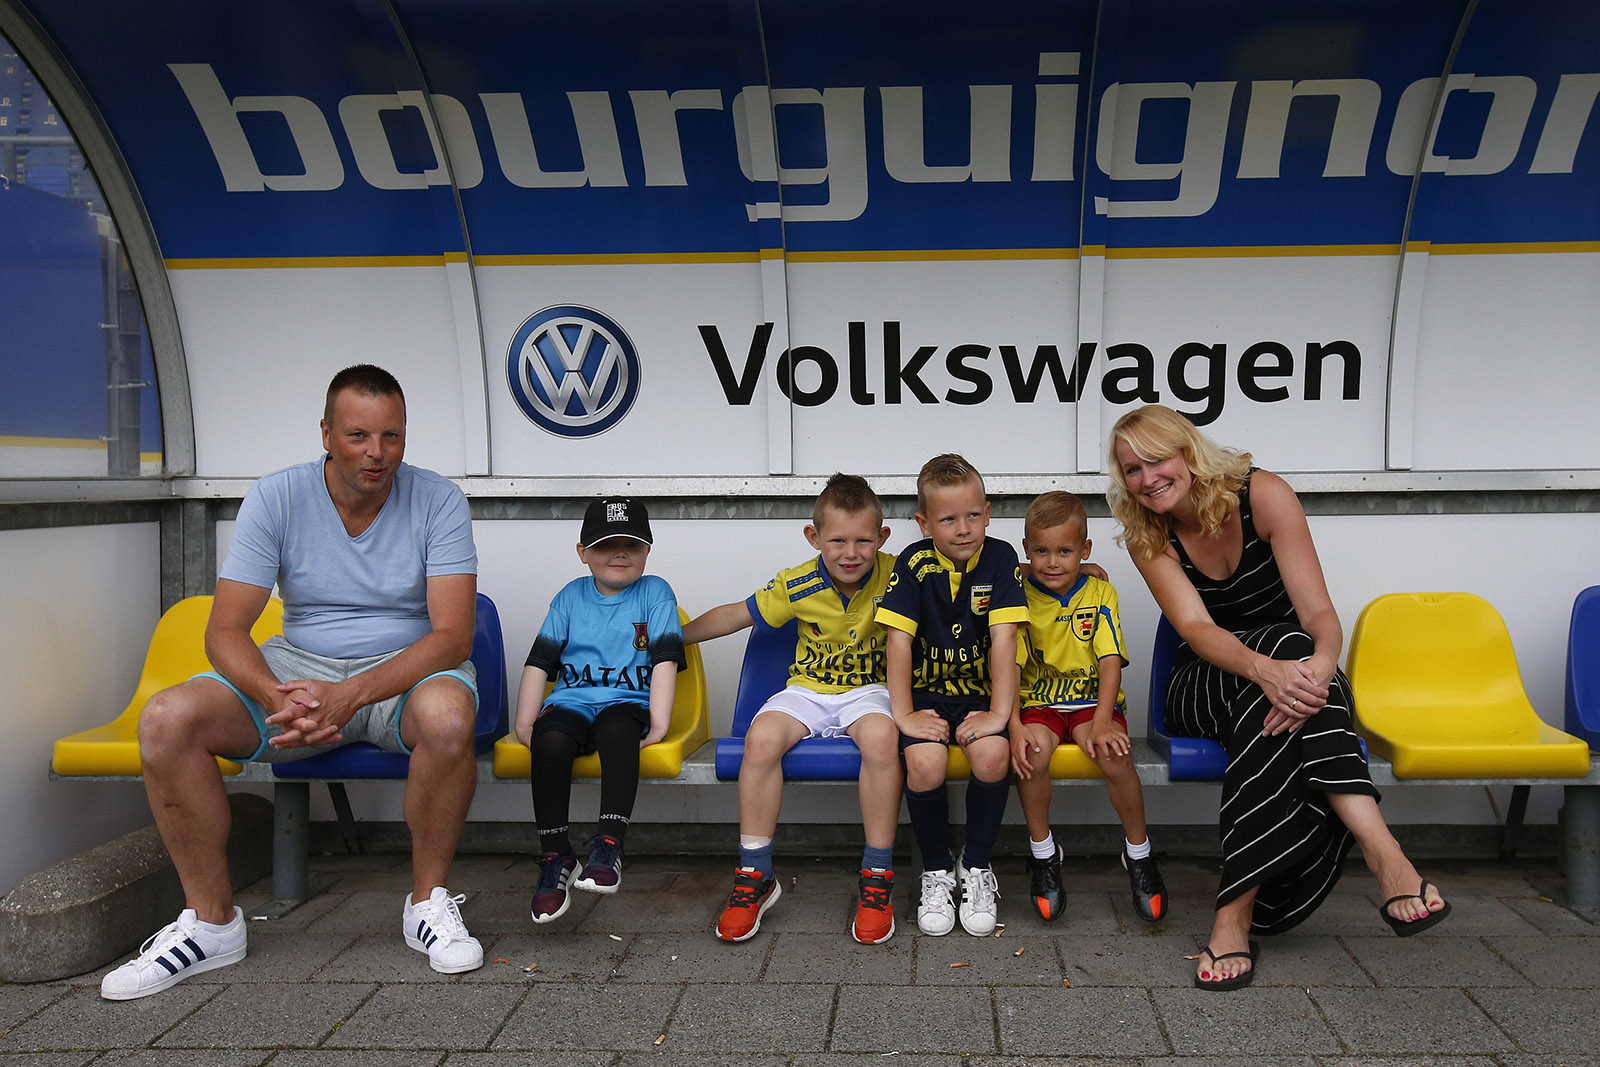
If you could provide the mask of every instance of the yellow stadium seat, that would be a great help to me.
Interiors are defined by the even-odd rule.
[[[687,667],[678,674],[671,722],[664,738],[640,752],[640,778],[676,778],[681,772],[684,760],[709,739],[708,708],[703,662],[698,645],[690,645],[685,648]],[[531,774],[531,753],[511,732],[494,745],[493,767],[496,778],[529,778]],[[573,778],[598,778],[601,772],[598,753],[591,753],[574,760]],[[689,622],[689,616],[680,608],[680,621]],[[547,686],[547,696],[553,686]]]
[[[1499,613],[1483,598],[1468,593],[1409,593],[1380,596],[1363,609],[1352,637],[1347,669],[1355,695],[1358,731],[1374,754],[1391,760],[1396,778],[1471,778],[1584,777],[1590,770],[1590,754],[1586,743],[1543,722],[1526,697],[1508,631]]]
[[[213,600],[211,596],[193,596],[177,602],[161,617],[152,636],[135,694],[121,714],[110,723],[60,739],[55,743],[52,765],[56,774],[64,776],[140,775],[142,770],[138,745],[138,721],[144,705],[152,695],[212,668],[204,652],[204,634]],[[282,602],[272,597],[250,632],[257,644],[282,631]],[[238,774],[241,764],[218,757],[218,763],[224,774]]]
[[[1099,767],[1078,745],[1069,742],[1057,746],[1050,760],[1048,775],[1051,779],[1098,779],[1104,777]],[[970,779],[971,767],[964,751],[958,745],[950,745],[946,778],[950,781]]]

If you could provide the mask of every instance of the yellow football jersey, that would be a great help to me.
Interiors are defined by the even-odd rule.
[[[751,614],[775,629],[796,618],[799,632],[789,682],[822,693],[840,693],[869,684],[886,682],[885,635],[873,616],[893,573],[894,556],[879,550],[872,570],[849,601],[834,587],[820,556],[782,571],[747,601]]]
[[[1110,583],[1082,574],[1076,586],[1063,598],[1030,578],[1024,582],[1028,604],[1028,622],[1018,643],[1018,661],[1022,669],[1021,688],[1023,706],[1053,705],[1066,706],[1095,706],[1099,693],[1099,659],[1116,654],[1125,668],[1128,664],[1120,622],[1117,593]],[[1119,689],[1114,706],[1124,710],[1125,694]]]

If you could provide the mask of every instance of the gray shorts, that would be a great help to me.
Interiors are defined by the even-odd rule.
[[[239,762],[286,762],[320,754],[353,742],[366,741],[388,751],[410,754],[401,737],[401,720],[404,706],[415,687],[395,696],[360,708],[341,731],[342,740],[336,744],[278,749],[268,744],[270,738],[282,732],[282,727],[267,723],[265,711],[217,671],[206,671],[194,677],[215,679],[228,687],[240,699],[256,724],[261,739],[253,754],[227,757]],[[341,682],[393,658],[403,650],[375,656],[350,659],[324,657],[296,648],[280,635],[272,636],[260,648],[271,672],[280,680],[301,679]],[[469,660],[452,670],[436,672],[419,681],[418,685],[437,677],[455,677],[464,683],[473,694],[475,707],[478,699],[474,664]]]

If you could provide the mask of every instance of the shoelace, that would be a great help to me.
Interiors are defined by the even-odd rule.
[[[158,957],[174,946],[181,944],[195,933],[192,929],[185,929],[181,918],[153,934],[143,942],[136,962],[147,964],[153,962]]]
[[[425,919],[445,938],[451,940],[465,939],[468,935],[464,922],[459,911],[459,904],[466,900],[465,893],[452,896],[447,894],[440,905],[434,907],[434,900],[427,901],[422,910]]]
[[[564,874],[564,856],[557,853],[548,853],[540,857],[539,864],[539,879],[537,884],[536,891],[554,890],[559,884]]]
[[[607,836],[601,836],[593,839],[588,861],[588,865],[610,868],[616,868],[620,847],[615,840]]]
[[[730,896],[729,907],[746,908],[755,906],[761,897],[763,882],[758,876],[745,875],[741,873],[735,878],[735,886]]]
[[[970,897],[969,903],[974,907],[986,909],[993,906],[994,901],[998,896],[998,883],[992,869],[977,869],[966,879],[964,888]]]
[[[1153,896],[1159,894],[1159,890],[1155,888],[1155,881],[1151,865],[1148,860],[1128,860],[1129,868],[1135,885],[1141,894]]]
[[[860,887],[860,897],[862,905],[878,910],[885,910],[889,907],[892,891],[887,880],[881,876],[862,876]]]
[[[955,879],[947,872],[928,872],[923,876],[921,898],[923,907],[937,907],[942,910],[952,909],[952,896],[955,886]]]

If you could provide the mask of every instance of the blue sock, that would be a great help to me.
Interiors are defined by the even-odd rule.
[[[885,848],[881,849],[868,845],[864,849],[861,865],[863,869],[893,870],[893,848]]]
[[[751,849],[740,846],[740,867],[756,869],[764,878],[773,878],[773,842],[760,848]]]
[[[948,848],[948,832],[949,822],[947,789],[943,782],[922,793],[905,788],[904,793],[914,835],[921,853],[924,870],[953,870],[954,862]]]
[[[997,782],[985,782],[973,777],[968,783],[966,800],[967,824],[963,862],[970,867],[988,867],[1010,793],[1009,783],[1003,779]]]

